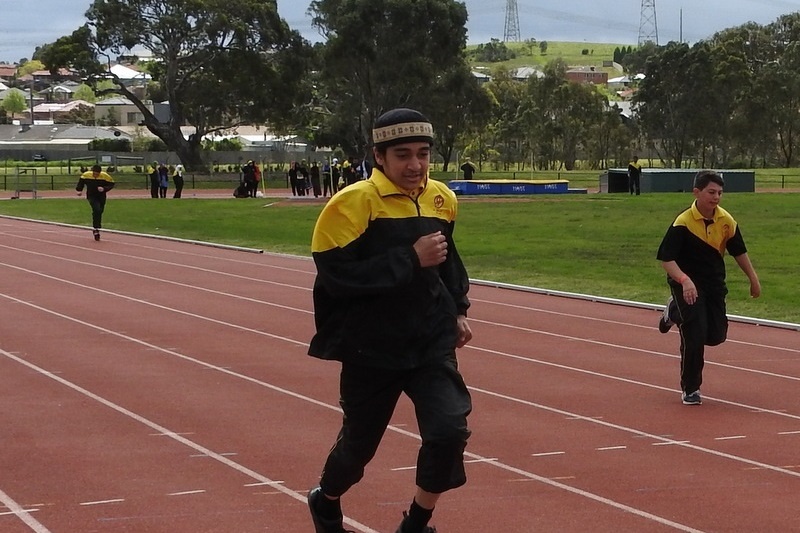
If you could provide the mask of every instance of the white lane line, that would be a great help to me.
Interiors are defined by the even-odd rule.
[[[172,493],[167,494],[167,496],[177,496],[190,495],[201,494],[206,492],[206,490],[201,489],[199,490],[194,490],[184,491]]]
[[[775,472],[789,475],[793,477],[800,477],[800,473],[784,469],[780,467],[768,464],[716,450],[677,441],[657,435],[648,433],[640,430],[588,417],[584,417],[585,421],[633,435],[647,437],[656,441],[672,444],[703,453],[762,468]],[[580,416],[560,409],[488,390],[470,386],[468,390],[511,402],[564,416]]]
[[[650,444],[653,446],[669,446],[687,444],[691,442],[687,440],[682,440],[680,441],[675,441],[657,442]]]
[[[275,488],[284,494],[303,503],[307,503],[307,498],[299,492],[286,488],[261,474],[235,462],[156,423],[92,392],[0,348],[0,354],[25,366],[101,404],[150,428],[155,431],[163,434],[184,445],[216,460],[224,465],[257,481],[273,484]],[[351,518],[346,517],[344,522],[364,533],[380,533]],[[38,533],[49,533],[46,529],[34,531]],[[141,344],[143,341],[131,339]],[[297,393],[291,393],[299,397]],[[64,317],[71,320],[75,319]]]
[[[202,453],[207,454],[227,466],[256,480],[267,483],[274,483],[274,481],[175,433],[162,426],[124,408],[25,360],[11,354],[0,348],[1,354],[92,399],[161,433],[168,434],[175,440]],[[629,513],[648,520],[688,533],[703,533],[702,531],[593,493],[496,461],[490,461],[488,464],[519,476],[531,479]],[[341,413],[341,408],[257,380],[251,377],[220,369],[221,373],[237,376],[244,380],[259,384],[272,390],[283,391],[290,396]],[[100,326],[90,324],[6,295],[1,295],[18,302],[87,326],[119,337],[126,338],[135,343],[154,346],[141,340],[121,335]],[[300,493],[276,484],[276,489],[293,498],[307,503],[307,498]],[[378,532],[346,516],[345,523],[365,533],[378,533]],[[389,425],[388,429],[416,440],[422,440],[418,434]],[[186,360],[194,361],[203,366],[213,366],[208,363],[180,354],[164,351]],[[465,458],[478,459],[486,462],[487,458],[470,452],[465,452]]]
[[[638,386],[678,394],[673,388],[662,386],[585,369],[570,366],[526,356],[467,344],[463,349],[495,355],[510,359],[553,368],[557,368],[565,371],[597,377]],[[709,396],[704,394],[704,400],[712,400],[718,403],[737,407],[751,411],[756,410],[766,414],[770,414],[794,420],[800,420],[800,415],[795,415],[779,410],[772,410]],[[599,418],[573,414],[560,411],[555,411],[562,414],[566,419],[583,420],[594,420],[598,423],[603,423]],[[621,345],[608,345],[623,349],[634,350],[646,353],[654,353],[647,350],[633,348]],[[772,375],[775,377],[800,380],[800,377],[792,377],[784,375]],[[474,322],[478,319],[469,319]]]
[[[498,458],[494,457],[490,458],[484,458],[468,460],[465,460],[465,464],[485,463],[489,463],[493,462],[498,461]]]
[[[244,487],[250,487],[269,486],[276,485],[285,483],[285,481],[273,481],[268,483],[266,482],[260,482],[245,484]]]
[[[733,440],[743,439],[748,438],[744,435],[735,435],[733,436],[726,436],[716,437],[714,440],[718,441]]]
[[[113,499],[96,501],[84,502],[79,503],[80,506],[89,506],[109,504],[116,503],[120,503],[126,501],[122,497],[117,499]]]
[[[551,480],[506,464],[498,462],[491,462],[492,465],[507,471],[531,478],[556,487],[625,511],[661,524],[681,530],[694,532],[699,531],[689,527],[626,505],[595,494],[584,491],[571,486],[558,483]],[[117,336],[141,345],[159,350],[185,360],[193,361],[200,365],[208,367],[214,367],[208,363],[175,352],[169,351],[138,339],[127,336],[80,320],[7,295],[0,294],[1,296],[24,305],[41,310],[42,312],[61,317],[69,321],[76,322],[113,336]],[[470,390],[505,399],[509,401],[537,407],[543,410],[554,412],[566,417],[572,417],[597,424],[644,436],[649,434],[634,429],[616,425],[603,421],[552,408],[517,398],[469,386]],[[217,368],[222,373],[237,377],[286,394],[323,407],[340,412],[339,408],[276,386],[271,384],[259,381],[252,377]],[[747,459],[695,446],[684,445],[688,448],[737,461],[758,465],[762,464]],[[419,440],[419,435],[389,425],[390,430],[410,437]],[[800,477],[800,473],[784,470],[771,465],[762,465],[767,469],[781,472]],[[294,344],[307,344],[282,337],[269,335],[274,338],[278,338]],[[239,468],[245,468],[220,456],[213,454],[222,462],[229,462]],[[486,459],[481,456],[467,452],[464,456],[479,459]],[[25,361],[7,354],[7,355],[23,364],[30,365]],[[479,349],[477,350],[492,353],[503,353],[494,350]],[[196,317],[214,322],[218,321],[197,315],[191,315]],[[129,298],[123,295],[118,295],[109,291],[100,291],[110,294],[119,296],[123,298]],[[57,376],[47,373],[52,379],[60,380]],[[358,523],[348,519],[348,524],[354,525]],[[230,324],[232,328],[243,329],[234,324]],[[665,440],[653,434],[651,438]],[[72,283],[89,289],[93,287]],[[166,306],[156,306],[164,309],[172,310]],[[157,430],[164,432],[167,431],[159,426]],[[173,310],[178,313],[189,314],[177,310]],[[529,359],[519,356],[512,356],[522,359]],[[182,442],[186,439],[178,438],[176,439]],[[192,442],[189,446],[198,446]],[[299,496],[305,501],[305,497]],[[365,531],[369,529],[363,526]],[[42,368],[38,370],[45,372]],[[0,353],[7,353],[1,350]],[[68,282],[67,280],[58,280]],[[38,367],[30,366],[37,369]]]
[[[800,434],[800,430],[796,431],[791,431],[779,432],[778,435],[796,435]]]
[[[596,448],[596,451],[607,451],[622,450],[627,449],[627,446],[621,445],[617,446],[601,447]]]
[[[21,506],[3,491],[0,489],[0,501],[9,511],[7,514],[15,516],[28,526],[33,531],[36,533],[51,533],[49,529],[35,519],[29,514],[34,510],[29,510],[25,509]]]
[[[553,332],[491,321],[479,319],[472,317],[470,323],[482,323],[494,327],[503,328],[556,338],[563,340],[583,343],[615,349],[674,359],[678,360],[679,356],[631,346],[562,334]],[[800,381],[800,376],[787,375],[716,362],[706,361],[706,365],[710,365],[743,372],[794,381]],[[729,404],[752,409],[759,409],[755,407],[741,405],[734,402],[724,402]],[[476,348],[468,344],[466,348]],[[783,349],[777,346],[772,349]],[[711,398],[705,395],[706,399]],[[625,380],[620,378],[621,382]]]
[[[536,453],[530,454],[534,457],[543,457],[561,455],[563,455],[567,452],[563,451],[551,451],[553,452],[548,452]]]

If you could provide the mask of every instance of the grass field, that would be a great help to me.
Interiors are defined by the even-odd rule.
[[[655,256],[660,240],[677,213],[690,204],[691,196],[677,192],[639,196],[599,194],[537,197],[509,200],[462,198],[456,232],[457,243],[472,278],[490,280],[660,304],[667,296],[664,275]],[[184,199],[180,201],[155,202],[110,198],[103,224],[108,228],[226,243],[278,252],[308,255],[312,229],[321,206],[270,198],[239,200]],[[800,222],[797,194],[730,193],[722,200],[741,225],[753,261],[763,284],[763,297],[751,300],[747,281],[732,259],[728,257],[729,313],[800,324],[800,286],[795,278],[800,269],[800,241],[796,235]],[[85,200],[73,199],[0,201],[0,214],[88,225],[91,213]]]

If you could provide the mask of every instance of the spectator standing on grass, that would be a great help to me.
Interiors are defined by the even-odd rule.
[[[175,190],[173,198],[181,198],[182,192],[184,185],[184,168],[182,164],[177,164],[175,167],[172,178],[175,186]]]
[[[159,184],[159,198],[166,198],[169,181],[169,171],[165,164],[161,163],[158,168]]]
[[[322,194],[321,190],[320,175],[320,169],[316,161],[312,161],[311,165],[309,169],[309,173],[311,185],[315,198],[318,198]]]
[[[471,162],[469,157],[465,157],[464,164],[461,165],[460,170],[462,171],[464,180],[472,180],[475,173],[476,169],[475,165]]]
[[[292,161],[289,168],[288,172],[288,176],[291,190],[293,196],[298,196],[298,164],[296,161]]]
[[[416,494],[396,533],[433,533],[435,529],[427,525],[440,494],[465,484],[464,451],[469,434],[467,417],[471,410],[471,398],[457,366],[456,351],[473,337],[466,317],[469,281],[453,240],[458,199],[443,183],[430,179],[428,174],[434,131],[427,117],[412,109],[395,109],[378,117],[373,131],[375,167],[370,178],[348,186],[328,202],[317,220],[312,239],[312,251],[317,270],[313,294],[316,330],[308,354],[323,359],[341,361],[340,402],[343,412],[342,427],[325,464],[319,486],[309,491],[308,502],[316,533],[345,533],[340,498],[363,477],[365,467],[375,454],[401,394],[405,393],[414,404],[421,439],[416,468]]]
[[[326,160],[323,165],[322,170],[322,185],[323,191],[322,193],[323,197],[332,195],[332,167],[331,163]]]
[[[628,177],[630,194],[640,195],[640,181],[642,170],[642,165],[639,161],[638,156],[634,156],[628,167]]]
[[[100,165],[95,164],[90,171],[84,172],[80,177],[76,187],[77,194],[80,196],[85,187],[86,191],[86,197],[91,207],[92,213],[92,222],[94,241],[100,241],[100,230],[102,226],[102,216],[104,212],[107,196],[107,192],[115,186],[113,178],[107,173],[103,171]]]
[[[160,177],[159,170],[159,164],[157,161],[152,163],[152,170],[149,175],[150,183],[150,190],[151,198],[158,198],[159,196]]]
[[[309,179],[309,172],[306,166],[306,161],[303,159],[297,167],[297,188],[299,196],[307,196],[307,191],[310,186]]]
[[[680,332],[681,377],[682,403],[697,406],[703,402],[700,391],[704,361],[704,346],[717,346],[726,340],[728,325],[725,300],[727,292],[724,255],[727,250],[750,281],[750,296],[757,299],[761,293],[760,281],[751,262],[738,224],[730,214],[719,206],[723,191],[724,181],[722,176],[712,171],[701,171],[695,176],[693,190],[695,200],[691,206],[680,214],[667,231],[658,250],[657,256],[667,274],[667,282],[671,293],[659,323],[659,331],[666,334],[676,323]]]

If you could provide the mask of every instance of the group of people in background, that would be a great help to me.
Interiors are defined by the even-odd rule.
[[[330,161],[324,161],[321,167],[317,161],[312,161],[309,168],[305,160],[291,162],[287,175],[293,196],[305,196],[313,194],[315,198],[331,196],[343,188],[359,181],[368,179],[372,171],[372,166],[368,159],[351,157],[340,163],[338,158],[333,157]]]
[[[149,175],[150,181],[150,190],[151,198],[166,198],[171,176],[175,188],[172,198],[181,198],[184,182],[184,167],[180,164],[174,166],[170,165],[169,167],[163,163],[156,162],[152,163],[151,167],[152,169]]]

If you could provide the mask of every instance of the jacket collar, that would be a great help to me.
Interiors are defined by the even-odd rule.
[[[421,186],[414,191],[406,191],[396,186],[379,168],[374,168],[369,179],[374,183],[379,192],[382,197],[393,195],[400,194],[414,198],[418,197],[424,192],[427,187],[428,181],[428,176],[425,177]]]

